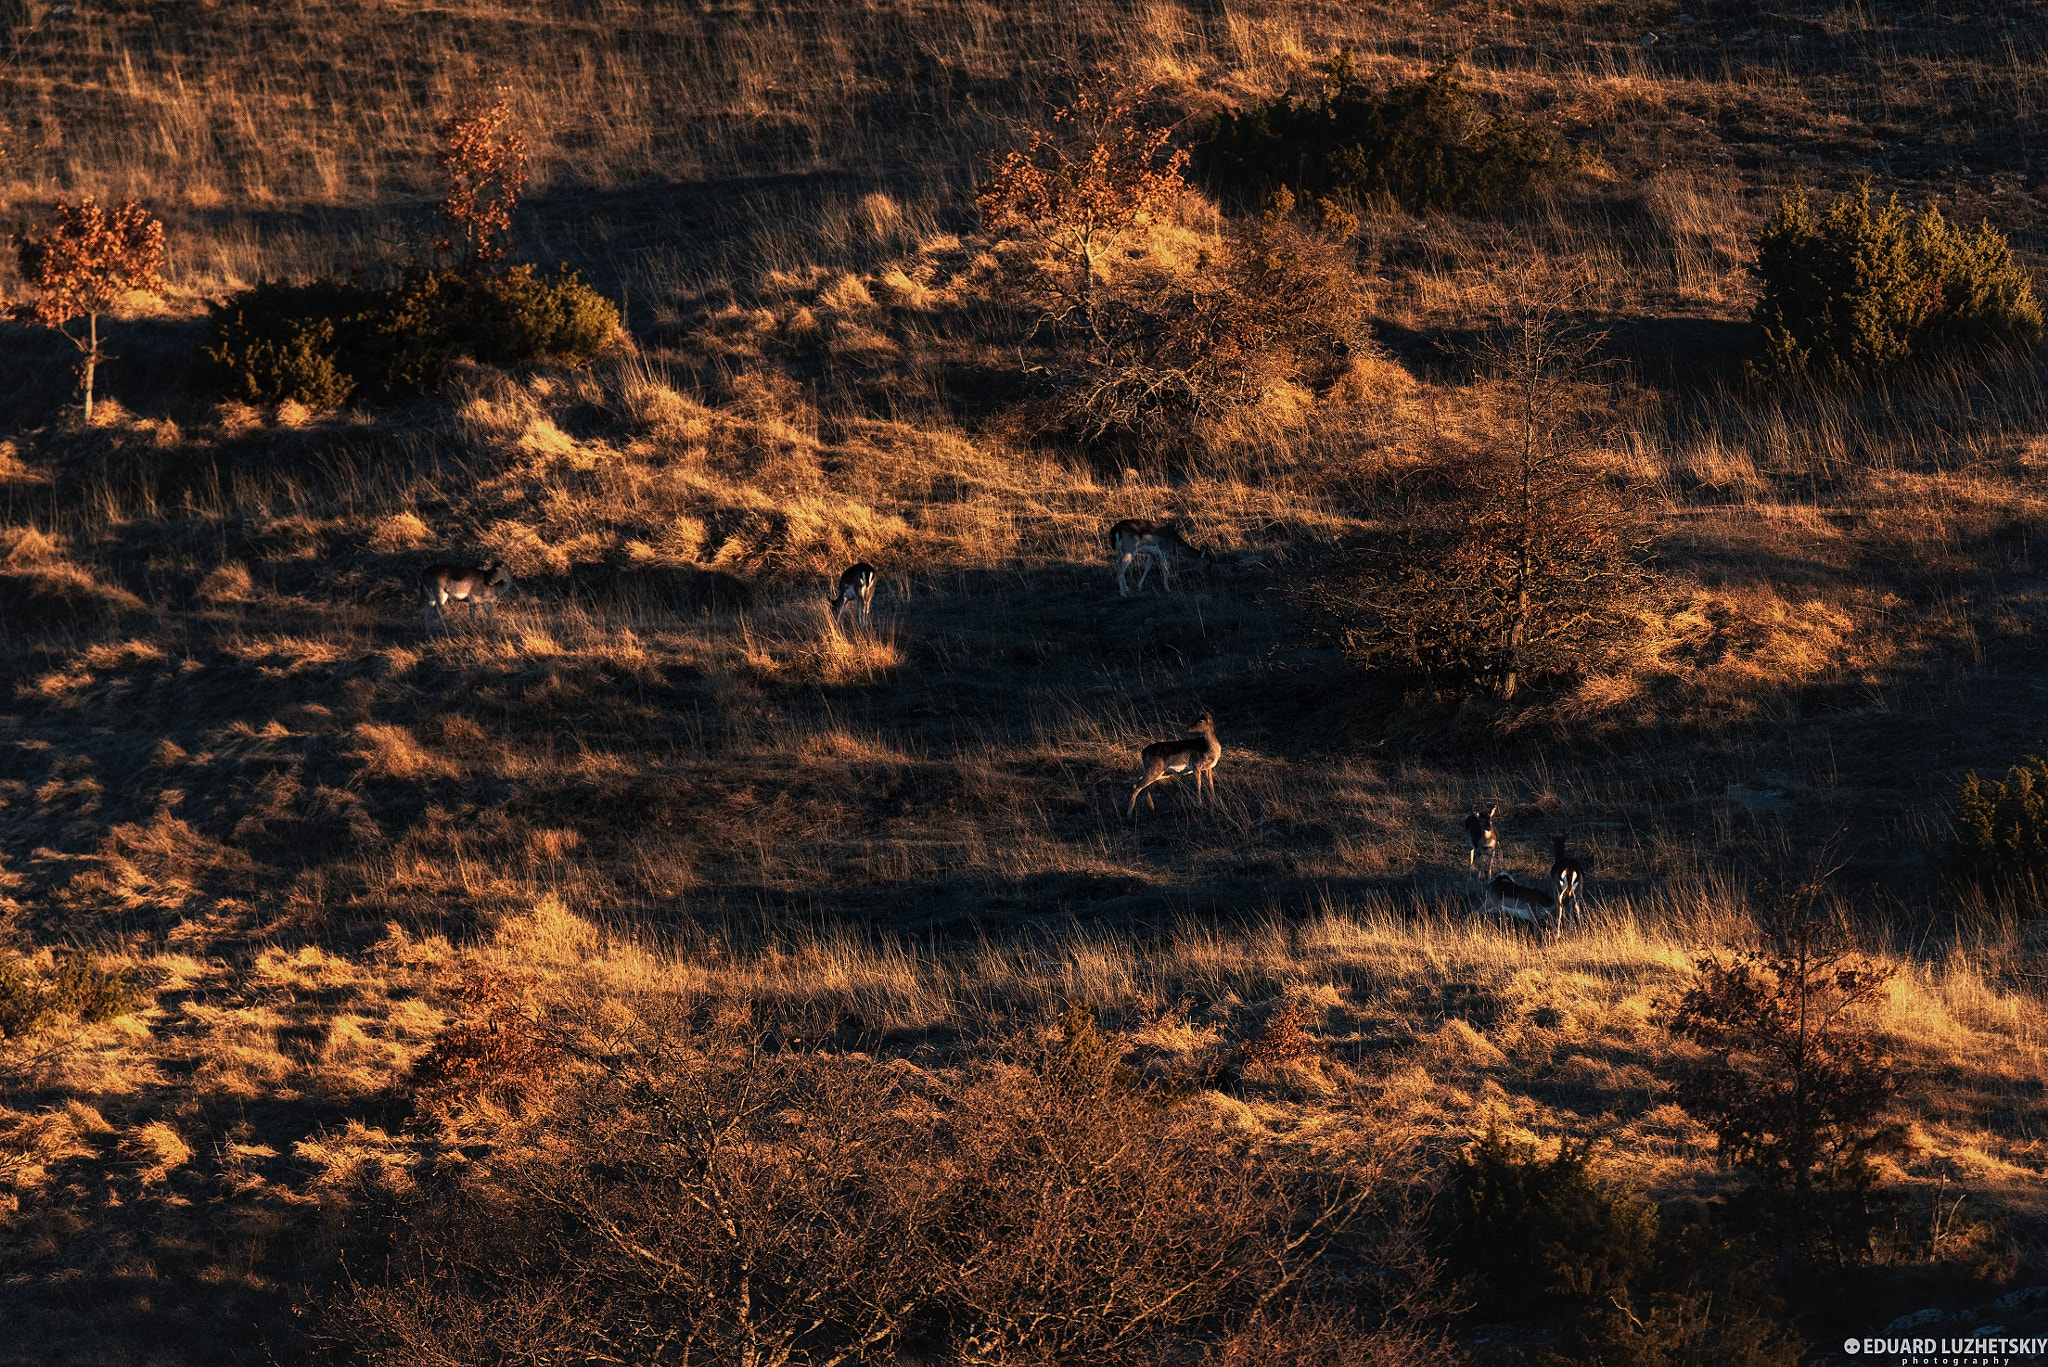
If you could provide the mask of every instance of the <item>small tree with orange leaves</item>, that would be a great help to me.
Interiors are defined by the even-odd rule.
[[[1023,233],[1071,266],[1071,282],[1050,276],[1050,315],[1061,322],[1073,317],[1091,335],[1096,332],[1096,262],[1131,232],[1160,216],[1184,190],[1187,151],[1169,146],[1172,131],[1139,118],[1132,103],[1113,92],[1105,79],[1082,88],[1070,103],[1052,113],[1051,127],[1032,130],[1025,146],[992,158],[989,176],[976,198],[987,231]]]
[[[18,264],[23,278],[35,295],[28,309],[36,320],[61,333],[81,351],[85,420],[91,422],[96,366],[109,357],[100,350],[98,319],[131,294],[161,295],[164,285],[161,274],[166,259],[162,224],[131,200],[109,209],[87,197],[75,206],[59,202],[54,221],[45,229],[22,234],[17,241]],[[70,324],[82,318],[86,325],[83,335],[70,331]]]
[[[514,124],[509,99],[502,93],[492,97],[475,97],[444,124],[440,162],[447,189],[440,212],[452,235],[438,244],[441,249],[458,253],[468,265],[500,261],[508,251],[512,213],[528,175],[524,136]]]

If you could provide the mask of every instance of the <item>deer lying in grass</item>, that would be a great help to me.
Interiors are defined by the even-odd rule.
[[[832,607],[834,622],[850,611],[856,611],[863,624],[869,620],[877,579],[876,571],[869,563],[861,562],[848,567],[840,576],[836,592],[828,601]]]
[[[467,602],[472,621],[480,604],[485,607],[487,619],[494,623],[496,602],[512,587],[513,578],[507,566],[501,561],[495,560],[480,568],[443,564],[431,565],[424,571],[421,582],[423,606],[423,629],[429,630],[437,617],[446,628],[444,607],[451,599]]]
[[[1183,554],[1192,557],[1205,566],[1213,561],[1212,553],[1190,544],[1172,524],[1129,519],[1117,522],[1109,531],[1113,552],[1118,558],[1118,580],[1120,595],[1129,596],[1132,591],[1127,582],[1128,569],[1134,560],[1142,557],[1144,561],[1137,587],[1141,592],[1155,561],[1160,569],[1163,589],[1169,589],[1169,562],[1174,555]]]
[[[1558,895],[1555,888],[1522,883],[1510,875],[1502,874],[1488,882],[1485,900],[1486,909],[1526,921],[1539,932],[1558,919]]]
[[[1213,771],[1222,753],[1222,748],[1216,737],[1214,719],[1205,713],[1190,729],[1187,736],[1181,739],[1151,743],[1141,753],[1142,779],[1134,790],[1127,815],[1134,817],[1137,799],[1156,783],[1171,775],[1193,772],[1197,781],[1197,796],[1199,804],[1205,777],[1212,795],[1214,790]],[[1154,808],[1153,798],[1146,794],[1148,808]]]
[[[1498,806],[1489,809],[1483,818],[1475,808],[1463,822],[1468,839],[1468,868],[1477,878],[1479,858],[1483,855],[1486,861],[1485,878],[1493,877],[1498,843],[1498,831],[1494,821]]]
[[[1551,874],[1557,888],[1557,905],[1560,918],[1569,911],[1575,913],[1580,909],[1584,875],[1583,867],[1577,859],[1567,854],[1565,836],[1551,836],[1554,857]]]

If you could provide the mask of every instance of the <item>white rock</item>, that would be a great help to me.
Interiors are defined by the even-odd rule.
[[[1882,1336],[1889,1337],[1907,1333],[1913,1330],[1931,1327],[1949,1318],[1948,1313],[1937,1308],[1929,1308],[1897,1318],[1885,1327]]]

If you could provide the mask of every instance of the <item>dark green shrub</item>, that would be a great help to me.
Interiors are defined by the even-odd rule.
[[[438,272],[418,277],[392,291],[381,331],[388,348],[383,385],[391,393],[427,393],[439,389],[458,360],[467,358],[503,368],[542,360],[571,366],[588,362],[608,345],[621,326],[616,308],[567,269],[550,279],[523,265],[495,277]]]
[[[0,964],[0,1036],[15,1038],[36,1033],[73,1021],[92,1025],[131,1012],[143,1004],[147,995],[123,972],[96,969],[84,955],[72,954],[59,959],[48,978],[38,976],[19,963]]]
[[[1565,1320],[1553,1359],[1622,1367],[1795,1367],[1804,1350],[1773,1291],[1763,1250],[1702,1204],[1681,1205],[1667,1218],[1630,1184],[1599,1176],[1584,1149],[1562,1141],[1555,1156],[1544,1158],[1493,1133],[1453,1165],[1437,1214],[1438,1239],[1450,1274],[1470,1278],[1479,1298],[1478,1315],[1517,1318],[1561,1311]]]
[[[397,399],[436,391],[464,358],[506,368],[538,361],[580,366],[599,354],[620,331],[616,308],[565,268],[553,277],[522,266],[500,275],[422,274],[384,291],[330,279],[299,285],[264,283],[214,307],[205,355],[211,383],[225,398],[270,403],[292,399],[316,408],[332,408],[356,393]]]
[[[2011,768],[2004,780],[1981,780],[1973,771],[1958,784],[1954,822],[1954,838],[1944,866],[1951,881],[1993,896],[2036,895],[2048,873],[2048,758],[2032,757]]]
[[[267,281],[211,307],[209,341],[202,350],[212,386],[227,398],[250,403],[279,403],[291,398],[314,408],[334,408],[344,401],[357,386],[343,359],[368,355],[383,300],[380,293],[348,282],[329,279],[298,285]]]
[[[1804,1357],[1804,1345],[1786,1321],[1784,1306],[1771,1287],[1766,1260],[1754,1242],[1733,1234],[1704,1207],[1679,1210],[1662,1224],[1653,1257],[1626,1293],[1589,1309],[1566,1334],[1560,1357],[1612,1367],[1795,1367]]]
[[[1220,116],[1197,145],[1196,169],[1216,191],[1244,203],[1259,203],[1276,187],[1341,208],[1393,203],[1417,212],[1482,212],[1519,201],[1573,167],[1579,155],[1568,143],[1540,125],[1487,111],[1459,79],[1460,60],[1456,56],[1425,77],[1382,92],[1369,91],[1355,74],[1347,49],[1331,62],[1320,95],[1307,98],[1284,96]]]
[[[1473,1279],[1483,1316],[1506,1318],[1522,1316],[1556,1304],[1609,1299],[1623,1292],[1652,1263],[1658,1231],[1656,1207],[1626,1186],[1602,1179],[1593,1169],[1587,1149],[1562,1140],[1554,1157],[1538,1158],[1533,1148],[1514,1145],[1493,1130],[1467,1154],[1452,1162],[1436,1222],[1449,1271]]]
[[[1762,351],[1750,367],[1753,377],[1767,381],[1806,375],[1832,382],[1869,382],[1912,364],[1943,361],[1977,362],[1996,353],[2030,349],[2042,339],[2043,315],[2028,275],[2012,263],[2006,238],[1985,222],[1972,234],[1957,230],[1933,206],[1915,216],[1893,197],[1874,205],[1868,186],[1815,212],[1803,194],[1785,197],[1759,234],[1751,270],[1762,288],[1752,316],[1763,332]]]

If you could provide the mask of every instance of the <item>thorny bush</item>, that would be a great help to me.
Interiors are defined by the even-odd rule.
[[[528,1136],[432,1192],[402,1218],[386,1275],[352,1289],[330,1308],[325,1332],[338,1349],[376,1363],[731,1362],[764,1367],[920,1358],[1007,1364],[1295,1361],[1428,1367],[1442,1360],[1441,1339],[1429,1329],[1391,1179],[1346,1183],[1301,1177],[1249,1153],[1190,1102],[1137,1089],[1112,1046],[1080,1022],[936,1073],[903,1062],[769,1050],[749,1035],[675,1020],[608,1047]]]

